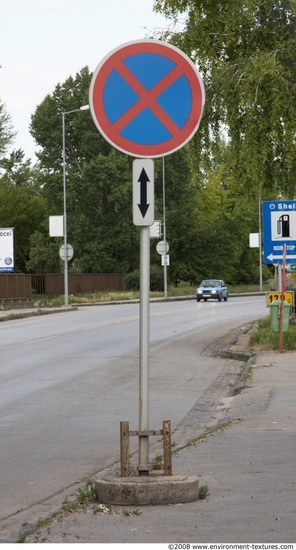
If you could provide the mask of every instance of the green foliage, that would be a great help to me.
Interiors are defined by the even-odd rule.
[[[0,167],[2,167],[2,161],[1,159],[6,152],[8,147],[12,144],[15,135],[12,128],[11,119],[10,115],[6,111],[5,106],[0,102]]]
[[[0,218],[2,227],[15,227],[15,242],[16,270],[23,273],[26,269],[26,263],[29,255],[31,235],[42,227],[43,222],[46,210],[46,202],[42,196],[41,190],[35,182],[35,170],[31,168],[29,161],[23,161],[23,154],[20,150],[11,154],[10,159],[3,160],[3,166],[6,170],[0,178]]]
[[[150,270],[150,292],[156,291],[160,292],[164,290],[164,278],[163,269],[155,266],[152,266]],[[126,275],[125,281],[127,290],[140,291],[140,274],[139,270],[136,270]]]
[[[140,271],[138,270],[136,270],[132,272],[127,274],[125,278],[125,283],[127,291],[128,290],[138,291],[140,288]]]
[[[204,175],[200,167],[216,158],[216,148],[222,132],[227,135],[231,162],[228,167],[236,190],[246,195],[252,192],[257,194],[260,189],[267,194],[281,193],[292,198],[295,192],[295,180],[294,176],[296,164],[295,149],[296,95],[295,77],[296,73],[295,59],[296,41],[296,13],[294,0],[237,0],[233,1],[213,0],[155,0],[154,8],[168,17],[185,19],[182,32],[174,33],[167,32],[166,37],[179,47],[197,63],[204,79],[206,91],[206,102],[204,116],[198,133],[190,147],[201,179]]]
[[[199,489],[199,499],[203,499],[208,498],[206,497],[210,495],[207,483],[206,485],[202,485]]]
[[[35,231],[30,238],[30,249],[29,258],[26,263],[26,270],[30,273],[58,273],[62,271],[63,267],[59,255],[59,249],[62,243],[60,239],[54,239],[45,234],[40,231]]]

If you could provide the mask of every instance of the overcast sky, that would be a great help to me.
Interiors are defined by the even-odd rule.
[[[52,93],[58,83],[63,83],[69,76],[73,76],[87,64],[92,72],[104,56],[121,44],[149,36],[154,29],[167,27],[169,23],[161,16],[152,12],[153,0],[0,0],[0,18],[1,22],[0,43],[0,101],[5,104],[6,110],[11,116],[14,129],[18,134],[12,147],[24,149],[26,157],[34,159],[36,145],[28,130],[31,116],[47,94]]]

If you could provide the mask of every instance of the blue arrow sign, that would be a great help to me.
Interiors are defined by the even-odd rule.
[[[283,264],[284,246],[286,244],[286,263],[296,263],[296,200],[293,201],[276,201],[268,202],[266,201],[262,203],[263,221],[264,258],[266,264]]]

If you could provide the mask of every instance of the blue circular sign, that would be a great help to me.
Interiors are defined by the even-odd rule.
[[[173,152],[181,147],[192,138],[198,127],[203,109],[205,97],[202,80],[194,64],[181,50],[157,40],[139,40],[119,47],[106,56],[95,70],[90,87],[90,109],[95,123],[102,135],[113,145],[120,150],[135,157],[159,157]]]

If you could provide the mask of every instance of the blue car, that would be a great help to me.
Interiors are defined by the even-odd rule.
[[[206,301],[209,299],[215,299],[219,301],[228,301],[228,290],[223,281],[218,279],[206,279],[201,282],[200,286],[196,290],[196,298],[198,302],[202,299]]]

